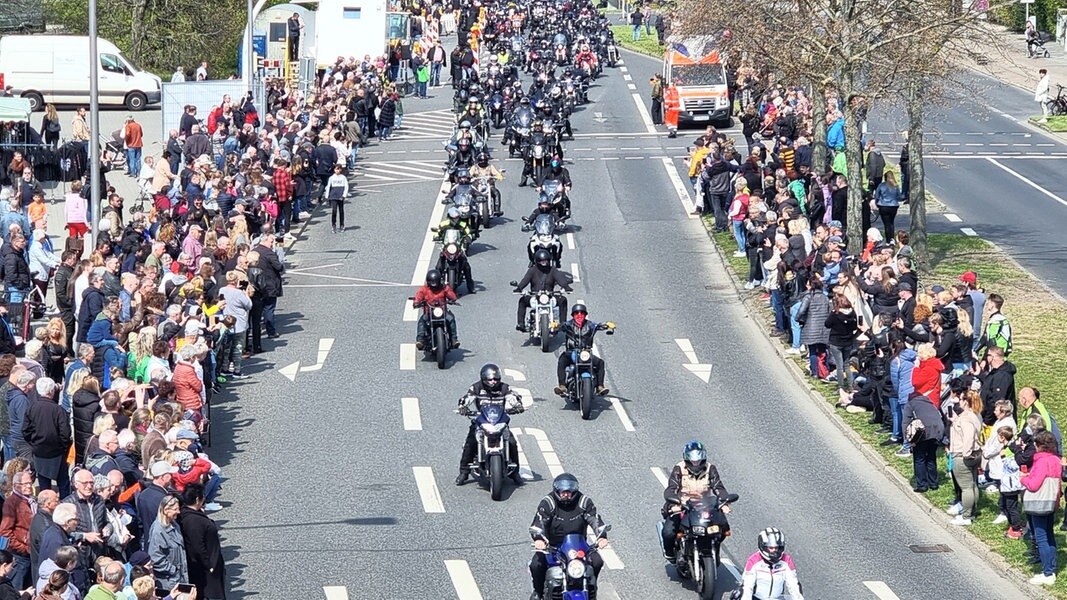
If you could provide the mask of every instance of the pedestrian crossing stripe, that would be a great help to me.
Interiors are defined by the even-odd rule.
[[[443,176],[442,161],[427,160],[425,161],[363,161],[356,163],[355,174],[357,186],[372,187],[377,184],[394,183],[440,182]]]
[[[391,139],[399,140],[408,139],[430,139],[444,141],[448,139],[454,131],[455,117],[453,112],[449,109],[439,109],[441,110],[426,111],[411,113],[405,113],[402,120],[400,129],[394,129]]]

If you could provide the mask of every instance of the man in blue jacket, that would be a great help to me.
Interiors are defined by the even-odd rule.
[[[910,455],[911,447],[903,431],[907,424],[903,422],[903,410],[915,389],[912,383],[912,372],[917,362],[917,353],[910,348],[904,347],[899,350],[890,363],[890,376],[893,392],[889,401],[893,416],[893,430],[891,436],[881,444],[887,446],[902,443],[902,447],[896,455],[903,457]],[[897,344],[903,346],[903,342],[898,340]]]

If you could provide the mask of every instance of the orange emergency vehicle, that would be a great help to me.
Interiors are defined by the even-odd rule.
[[[732,108],[730,104],[725,66],[711,36],[684,38],[672,36],[668,40],[662,71],[665,82],[673,82],[678,91],[679,103],[679,126],[713,124],[720,127],[730,127]]]

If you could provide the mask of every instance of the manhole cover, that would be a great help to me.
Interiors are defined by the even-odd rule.
[[[951,548],[943,544],[916,544],[908,546],[910,550],[915,553],[945,553],[952,552]]]

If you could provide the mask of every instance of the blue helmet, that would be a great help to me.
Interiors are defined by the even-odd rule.
[[[707,463],[707,452],[705,447],[700,441],[692,440],[686,444],[683,453],[683,459],[687,469],[692,475],[697,476],[702,474],[706,467]]]

